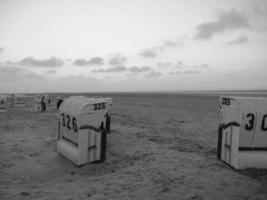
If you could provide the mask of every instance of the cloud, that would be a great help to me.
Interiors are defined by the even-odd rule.
[[[160,53],[167,50],[171,48],[178,47],[180,47],[184,45],[187,37],[186,35],[184,36],[182,36],[175,39],[167,40],[163,40],[159,46],[155,46],[151,48],[146,48],[142,50],[139,54],[141,56],[145,58],[154,58],[160,54],[158,53]]]
[[[96,73],[110,73],[123,72],[128,71],[133,73],[134,74],[145,72],[151,71],[152,69],[148,66],[139,66],[141,67],[135,66],[128,68],[124,66],[113,66],[115,67],[111,67],[106,69],[97,69],[91,70],[91,72]]]
[[[211,66],[207,64],[193,65],[194,66],[189,65],[185,65],[183,62],[179,61],[175,64],[175,68],[179,69],[178,71],[182,72],[179,70],[183,69],[187,69],[200,70],[204,70],[206,68],[210,68]],[[190,73],[190,70],[186,70],[188,71],[184,71],[186,75],[187,72]],[[172,74],[175,72],[171,72]]]
[[[113,58],[110,58],[109,63],[111,65],[123,65],[127,60],[128,59],[124,56],[123,56],[119,53],[115,54],[111,57]]]
[[[212,38],[213,35],[219,33],[229,30],[233,30],[241,28],[250,28],[250,26],[246,17],[242,14],[238,12],[234,9],[227,11],[222,11],[217,15],[217,19],[214,21],[203,23],[198,26],[197,29],[198,32],[195,38],[200,39],[208,39]]]
[[[192,70],[188,70],[182,71],[180,70],[172,72],[169,72],[169,75],[180,75],[185,74],[183,75],[197,74],[201,72],[200,70],[194,69]]]
[[[178,45],[178,42],[172,41],[166,41],[165,40],[164,45],[170,47],[174,47]]]
[[[100,57],[95,57],[91,58],[88,62],[89,65],[103,65],[104,63],[104,59]]]
[[[88,61],[84,59],[77,59],[72,63],[75,65],[82,66],[87,65]]]
[[[0,82],[13,82],[26,80],[33,80],[38,81],[44,78],[46,76],[38,74],[37,74],[33,72],[26,69],[18,68],[20,67],[8,66],[4,66],[6,67],[1,66],[0,69]]]
[[[6,48],[1,47],[3,48],[0,48],[0,53],[3,53],[5,49]]]
[[[159,52],[160,52],[164,49],[161,47],[155,47],[151,48],[145,49],[140,53],[138,54],[141,56],[147,58],[153,58],[157,56]]]
[[[173,72],[169,72],[169,75],[179,75],[183,74],[185,75],[190,74],[194,74],[201,73],[201,71],[205,71],[206,68],[210,68],[211,66],[207,64],[195,65],[191,66],[187,66],[183,65],[184,64],[180,61],[178,61],[175,67],[176,68],[179,70]]]
[[[170,75],[180,75],[181,73],[181,71],[180,70],[173,72],[169,72]]]
[[[242,35],[240,36],[236,39],[232,41],[231,40],[228,44],[230,45],[237,44],[243,44],[248,42],[250,40],[245,36]]]
[[[175,41],[168,40],[164,41],[164,46],[169,47],[176,47],[184,45],[183,44],[183,43],[179,41]]]
[[[211,66],[207,64],[202,64],[200,65],[195,65],[194,64],[193,69],[197,70],[195,69],[201,70],[205,68],[210,68]]]
[[[94,69],[90,71],[93,73],[102,73],[106,72],[106,69]]]
[[[200,73],[200,70],[188,70],[181,72],[186,75],[191,74],[196,74]]]
[[[90,65],[95,65],[100,66],[104,64],[104,59],[100,57],[94,57],[89,60],[83,59],[77,59],[72,63],[75,65],[81,66]]]
[[[129,71],[135,73],[146,72],[151,70],[151,68],[147,66],[143,66],[139,67],[135,66],[133,67],[131,67],[130,66]]]
[[[56,72],[56,70],[52,69],[53,70],[49,70],[45,71],[46,73],[51,74],[55,74]]]
[[[250,13],[250,20],[253,26],[256,30],[261,32],[264,31],[264,32],[267,31],[267,20],[262,20],[267,18],[267,5],[265,1],[265,0],[264,1],[264,3],[260,3],[260,5],[255,5],[252,7],[252,11]]]
[[[163,75],[161,72],[152,71],[149,73],[144,75],[145,77],[150,79],[159,77]]]
[[[183,63],[180,61],[178,61],[175,66],[175,68],[183,68]]]
[[[158,67],[165,68],[170,66],[173,64],[170,62],[159,62],[156,64]]]
[[[108,68],[106,71],[110,73],[111,72],[123,72],[127,70],[128,69],[124,66],[114,66],[116,67]]]
[[[200,66],[200,67],[205,68],[210,68],[211,66],[207,64],[203,64],[201,65]]]
[[[116,67],[112,67],[107,69],[97,69],[91,70],[91,72],[96,73],[112,73],[123,72],[127,70],[128,69],[124,66],[114,66]]]
[[[4,67],[0,67],[0,91],[4,93],[10,92],[14,93],[15,92],[17,93],[32,92],[36,93],[41,92],[71,92],[76,91],[82,92],[86,90],[97,92],[106,88],[107,86],[100,81],[92,77],[87,74],[81,75],[77,75],[58,77],[54,80],[47,75],[35,73],[26,68],[22,68],[13,66],[6,66]]]
[[[157,53],[154,51],[149,50],[145,50],[138,55],[140,55],[147,58],[153,58],[157,56]]]
[[[64,61],[58,58],[54,57],[52,57],[48,59],[39,60],[35,59],[32,57],[27,57],[18,62],[12,64],[19,64],[25,66],[29,66],[46,67],[50,67],[52,68],[57,67],[61,67],[64,63]]]
[[[89,75],[85,75],[81,74],[83,75],[72,75],[60,78],[59,80],[61,81],[65,81],[70,83],[79,82],[85,81],[87,80],[96,81],[98,80],[94,77],[88,76]]]

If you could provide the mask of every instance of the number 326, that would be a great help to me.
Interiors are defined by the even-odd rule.
[[[71,119],[70,115],[67,114],[65,118],[65,114],[63,113],[61,113],[62,119],[62,123],[63,127],[66,127],[70,130],[74,130],[72,131],[77,132],[77,121],[75,117],[71,117],[73,118]]]

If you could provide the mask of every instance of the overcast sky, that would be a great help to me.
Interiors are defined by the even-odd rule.
[[[128,0],[37,0],[0,0],[0,93],[11,92],[79,92],[112,91],[205,90],[255,89],[267,89],[267,0],[261,0]]]

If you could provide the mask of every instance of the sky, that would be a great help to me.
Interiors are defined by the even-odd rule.
[[[220,90],[267,90],[267,0],[135,0],[41,0],[0,0],[0,93],[51,92],[81,92],[138,91],[177,91]]]

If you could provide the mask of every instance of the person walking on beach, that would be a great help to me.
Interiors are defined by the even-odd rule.
[[[41,108],[42,112],[46,111],[46,110],[45,99],[44,101],[45,97],[43,96],[41,100]]]

